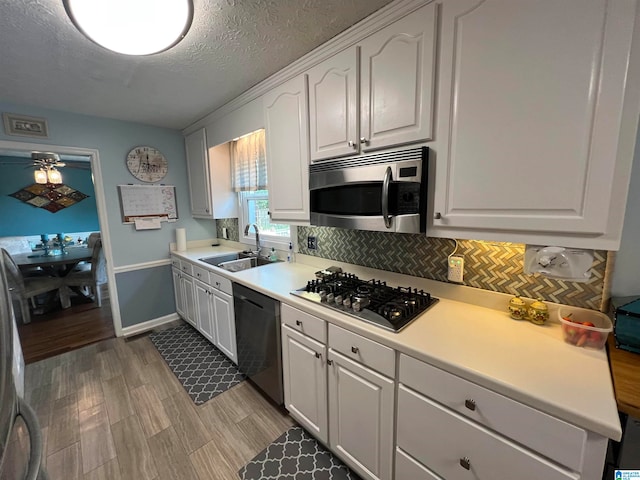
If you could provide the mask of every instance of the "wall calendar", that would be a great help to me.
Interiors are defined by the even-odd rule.
[[[135,218],[153,217],[157,217],[162,220],[171,221],[178,219],[178,214],[176,201],[175,186],[167,185],[118,185],[118,190],[123,223],[135,223]]]

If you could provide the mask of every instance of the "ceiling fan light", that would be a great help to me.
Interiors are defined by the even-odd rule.
[[[93,42],[115,52],[128,55],[148,55],[161,52],[175,45],[185,36],[191,25],[193,16],[193,0],[64,0],[65,9],[76,27]]]
[[[52,184],[60,184],[62,183],[62,179],[60,171],[52,167],[47,172],[48,182]]]
[[[47,179],[47,174],[46,170],[38,169],[34,171],[34,174],[35,182],[39,184],[46,184],[48,180]]]

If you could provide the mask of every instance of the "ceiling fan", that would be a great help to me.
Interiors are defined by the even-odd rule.
[[[16,156],[4,157],[0,155],[0,165],[15,165],[24,166],[24,168],[41,168],[47,170],[53,168],[61,168],[63,167],[90,170],[91,166],[90,162],[85,160],[66,159],[62,161],[59,154],[51,152],[44,152],[34,151],[30,153],[30,160],[25,154],[23,159]]]

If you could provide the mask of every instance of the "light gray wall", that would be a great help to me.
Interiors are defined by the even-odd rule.
[[[640,130],[639,128],[631,176],[620,249],[617,253],[612,282],[612,296],[623,296],[640,295],[640,174]]]

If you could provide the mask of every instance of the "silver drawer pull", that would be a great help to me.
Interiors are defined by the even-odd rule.
[[[351,352],[355,354],[357,354],[359,352],[359,348],[355,346],[352,346],[351,348]]]
[[[296,320],[296,325],[298,326],[302,326],[302,322],[300,320]]]
[[[465,470],[470,470],[470,460],[468,457],[464,457],[459,460],[460,467],[461,465]]]
[[[472,411],[475,411],[476,407],[476,402],[472,399],[466,399],[465,402],[465,407]]]
[[[315,357],[320,359],[322,357],[321,353],[317,352],[315,352]]]

